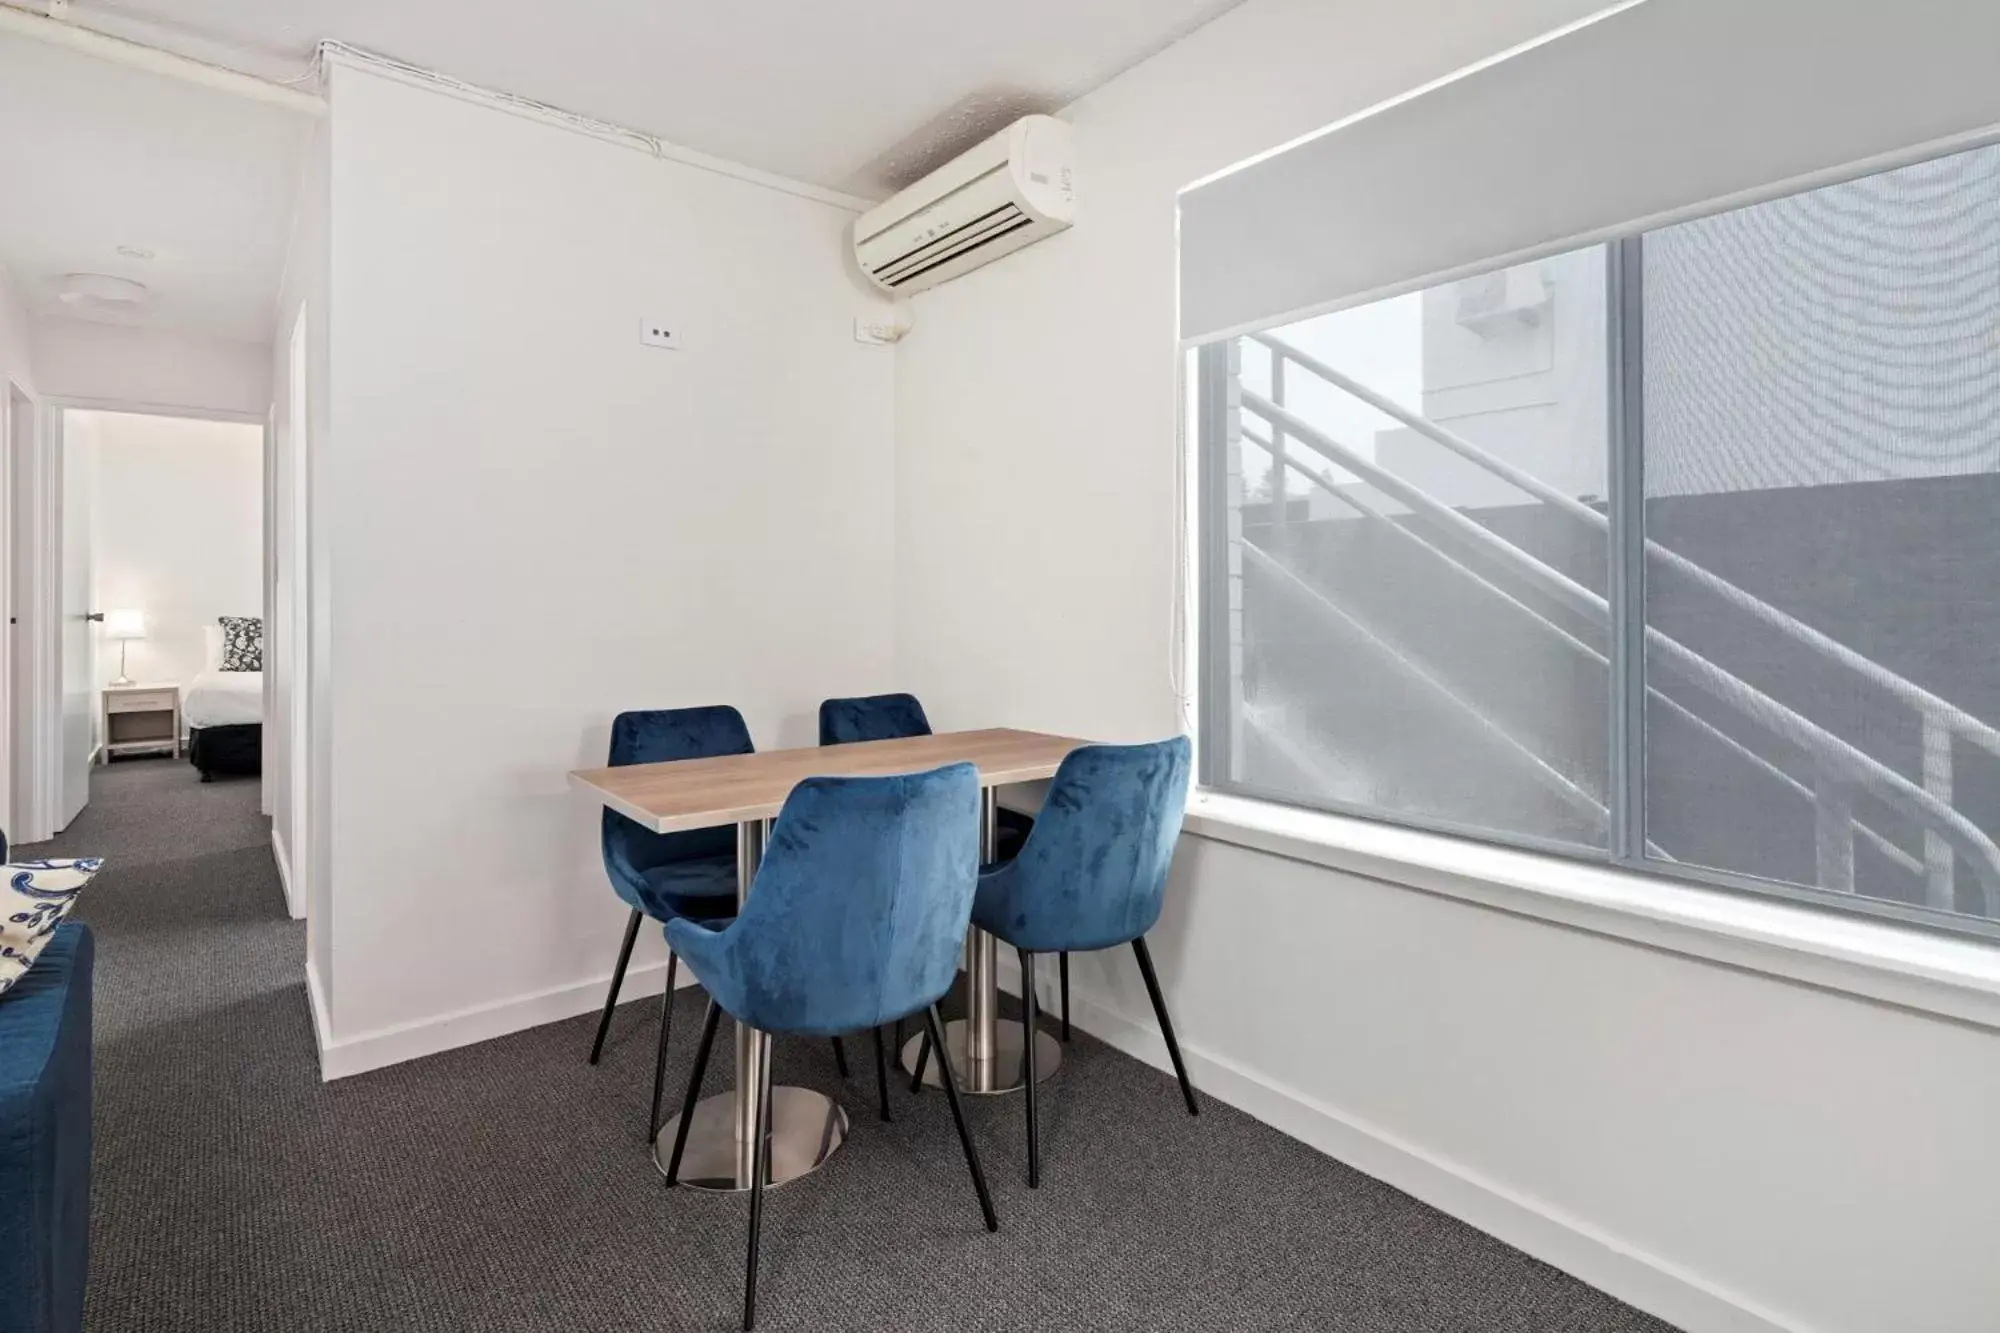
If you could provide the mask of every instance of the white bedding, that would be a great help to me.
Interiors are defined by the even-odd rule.
[[[183,703],[185,724],[193,728],[263,722],[263,678],[261,672],[226,672],[210,670],[200,673],[187,691]]]

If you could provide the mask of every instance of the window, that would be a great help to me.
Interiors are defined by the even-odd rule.
[[[1205,345],[1192,353],[1202,504],[1202,762],[1209,787],[1977,931],[2000,920],[2000,415],[2000,147],[1984,147]]]

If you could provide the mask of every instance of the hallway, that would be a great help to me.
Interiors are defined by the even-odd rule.
[[[287,917],[255,780],[227,779],[204,785],[186,762],[146,758],[93,769],[91,804],[59,838],[31,847],[39,855],[103,855],[107,863],[72,915],[90,926],[96,941],[93,1218],[88,1328],[96,1329],[274,1327],[231,1298],[251,1296],[256,1273],[276,1257],[262,1237],[305,1220],[311,1211],[292,1180],[269,1174],[321,1133],[325,1102],[312,1056],[313,1040],[303,981],[305,925]],[[231,1272],[230,1254],[255,1263]]]

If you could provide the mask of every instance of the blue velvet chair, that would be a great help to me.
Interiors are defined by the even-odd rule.
[[[1030,1033],[1038,1026],[1034,965],[1038,953],[1098,950],[1131,944],[1191,1116],[1199,1112],[1144,938],[1160,916],[1169,866],[1182,822],[1189,782],[1191,746],[1184,736],[1158,742],[1125,746],[1093,745],[1073,750],[1059,767],[1032,833],[1015,859],[982,874],[973,909],[973,923],[1018,949],[1025,1024]],[[1039,1184],[1035,1042],[1025,1042],[1029,1185]]]
[[[756,1031],[755,1056],[760,1078],[759,1133],[753,1147],[743,1328],[753,1328],[763,1190],[768,1176],[772,1081],[769,1075],[773,1035],[828,1035],[880,1025],[922,1011],[932,1041],[943,1041],[937,1005],[954,976],[977,882],[979,787],[976,767],[962,762],[923,773],[885,777],[805,779],[792,790],[775,823],[753,887],[739,917],[724,929],[682,918],[666,923],[667,942],[690,966],[711,996],[666,1176],[675,1184],[720,1016],[725,1012]],[[987,1229],[998,1230],[997,1218],[947,1061],[945,1088]]]
[[[93,939],[83,924],[71,922],[58,926],[27,973],[0,997],[0,1333],[82,1333],[87,1262],[92,1130],[91,1124]]]
[[[724,920],[735,913],[737,885],[736,834],[733,825],[656,835],[609,808],[601,816],[602,857],[612,888],[632,908],[588,1061],[598,1063],[641,922],[648,917],[663,923],[681,917]],[[753,738],[737,709],[725,705],[623,712],[614,719],[607,765],[619,766],[754,753]],[[647,1141],[657,1132],[678,960],[670,950],[663,1002]],[[836,1042],[835,1052],[843,1077],[847,1073],[845,1055]]]
[[[821,746],[928,735],[933,734],[933,729],[919,700],[908,692],[867,696],[827,699],[819,706],[819,742]]]
[[[819,742],[821,746],[934,734],[933,729],[918,698],[907,693],[827,699],[819,707]],[[1005,861],[1015,856],[1035,823],[1032,816],[1000,806],[996,813],[996,860]],[[1058,956],[1061,1003],[1061,1036],[1066,1043],[1070,1037],[1069,974],[1067,953]],[[899,1029],[894,1044],[900,1049],[902,1035]]]

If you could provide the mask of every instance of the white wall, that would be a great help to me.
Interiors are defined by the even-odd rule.
[[[270,348],[264,344],[59,317],[43,317],[33,321],[32,338],[41,392],[49,397],[132,408],[240,414],[262,420],[270,402]]]
[[[32,393],[35,387],[35,379],[31,367],[30,323],[11,276],[4,268],[0,268],[0,381],[11,380]]]
[[[1784,1329],[1825,1333],[1966,1333],[1991,1327],[2000,1289],[1984,1243],[2000,1228],[1991,1117],[2000,1100],[2000,1034],[1977,1027],[1190,835],[1184,836],[1154,952],[1196,1080],[1320,1147],[1693,1332]],[[1088,1027],[1155,1048],[1144,994],[1129,959],[1098,955],[1074,961],[1077,1002],[1093,1011]]]
[[[847,274],[847,212],[337,64],[331,88],[330,431],[314,492],[326,503],[332,596],[330,1068],[353,1067],[356,1049],[389,1050],[402,1027],[461,1015],[420,1040],[462,1041],[596,1006],[626,917],[603,877],[595,810],[566,789],[566,771],[603,762],[611,719],[620,709],[729,702],[741,707],[760,746],[812,743],[820,698],[894,686],[894,352],[855,343],[852,320],[884,312]],[[680,324],[683,351],[642,347],[638,325],[653,314]],[[663,959],[658,931],[646,931],[640,964]]]
[[[95,432],[93,605],[100,609],[137,608],[147,615],[147,637],[127,646],[128,674],[144,683],[177,683],[185,690],[205,665],[204,629],[223,615],[262,616],[263,431],[258,425],[108,412],[70,412],[65,422],[91,419]],[[99,676],[106,681],[118,674],[119,642],[104,638],[98,653]]]
[[[1959,1333],[1991,1326],[2000,1288],[1976,1241],[1995,1232],[1993,1131],[2000,1035],[1190,836],[1154,948],[1198,1075],[1373,1171],[1690,1328]],[[1020,724],[1111,739],[1159,736],[1183,726],[1172,676],[1176,511],[1175,190],[1195,179],[1594,9],[1590,0],[1485,5],[1466,0],[1252,0],[1071,107],[1079,151],[1080,224],[1072,231],[916,299],[914,332],[897,348],[897,666],[940,726]],[[1161,1058],[1128,956],[1077,958],[1076,998],[1100,1029]]]
[[[329,524],[311,520],[327,504],[327,495],[312,490],[308,480],[330,438],[329,392],[330,127],[323,119],[308,149],[288,241],[271,356],[273,424],[267,455],[270,548],[265,577],[268,612],[264,775],[273,821],[273,840],[292,913],[307,917],[308,978],[319,1038],[325,1042],[331,942],[325,838],[311,835],[327,826],[331,674],[325,661],[331,638],[329,564],[324,547]],[[304,316],[305,383],[293,383],[290,340]],[[304,393],[304,431],[294,428],[294,392]]]

